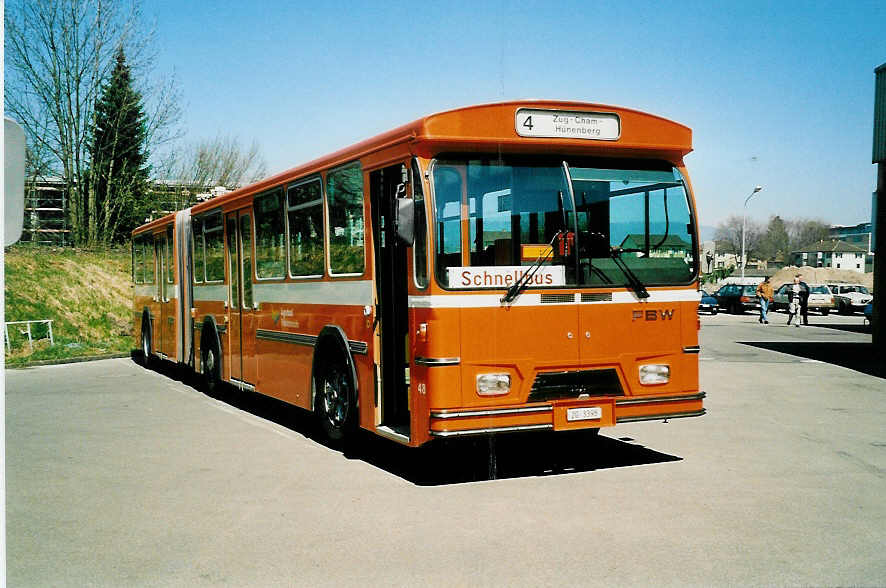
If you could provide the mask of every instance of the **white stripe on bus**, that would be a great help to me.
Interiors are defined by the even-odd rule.
[[[228,286],[224,284],[219,284],[217,285],[195,285],[193,289],[193,299],[196,301],[226,301],[228,294]]]
[[[253,288],[253,296],[255,301],[261,303],[290,303],[344,305],[371,305],[373,300],[373,282],[369,280],[345,280],[341,281],[324,281],[297,283],[254,283]]]
[[[504,292],[494,294],[451,294],[420,296],[410,296],[408,300],[409,307],[424,308],[460,308],[497,307],[506,305],[501,302]],[[618,291],[612,292],[612,300],[599,300],[580,302],[582,296],[578,293],[575,297],[578,304],[587,305],[637,303],[684,302],[699,302],[700,294],[694,289],[678,290],[649,290],[650,297],[642,300],[634,293],[630,291]],[[570,302],[562,303],[541,303],[541,293],[524,293],[508,306],[526,307],[543,306],[555,306],[559,304],[575,304]]]

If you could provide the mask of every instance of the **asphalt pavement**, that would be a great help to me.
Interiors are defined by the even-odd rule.
[[[6,371],[7,578],[9,586],[330,586],[747,585],[886,585],[886,381],[872,359],[862,317],[811,316],[812,327],[786,327],[786,315],[777,313],[766,327],[750,315],[701,317],[701,382],[708,414],[698,418],[619,425],[594,436],[516,436],[468,441],[413,450],[368,435],[344,454],[321,443],[305,413],[258,396],[234,401],[215,400],[170,372],[146,371],[127,358]]]

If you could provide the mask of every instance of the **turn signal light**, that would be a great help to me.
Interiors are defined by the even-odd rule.
[[[495,396],[508,394],[510,390],[510,375],[505,373],[492,373],[490,374],[478,374],[476,380],[476,389],[479,396]]]

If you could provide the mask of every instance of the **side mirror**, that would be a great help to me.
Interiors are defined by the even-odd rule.
[[[413,199],[405,198],[397,198],[395,201],[395,229],[398,239],[407,246],[413,246],[415,239],[415,204]]]

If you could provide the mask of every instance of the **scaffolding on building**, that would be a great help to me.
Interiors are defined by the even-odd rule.
[[[68,225],[68,203],[65,180],[57,177],[45,177],[27,181],[25,188],[25,201],[23,229],[21,241],[37,245],[68,246],[73,244],[71,231]],[[227,192],[226,188],[203,186],[196,187],[169,180],[156,180],[151,185],[155,206],[141,222],[148,222],[194,205],[198,202]]]
[[[67,225],[67,208],[66,183],[60,178],[51,177],[34,180],[26,183],[25,192],[25,200],[23,229],[21,241],[35,244],[65,246],[71,244],[71,232]]]

